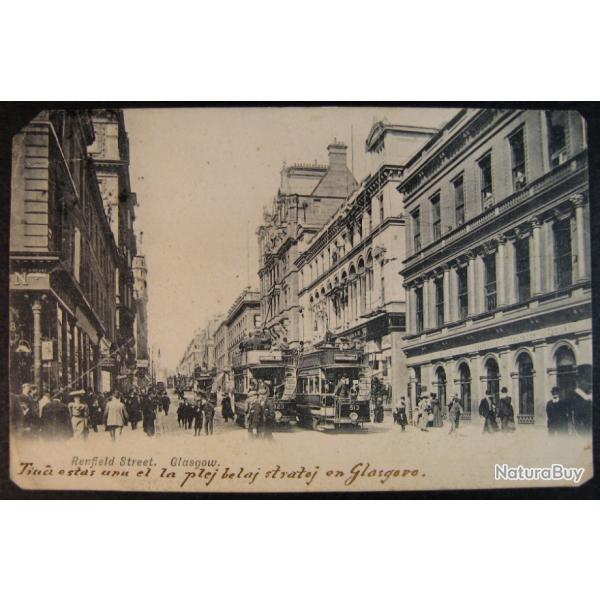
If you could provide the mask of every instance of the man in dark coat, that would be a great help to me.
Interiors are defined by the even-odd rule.
[[[142,399],[141,410],[142,408],[142,415],[143,429],[146,434],[150,437],[155,436],[155,429],[156,411],[155,404],[152,398],[148,395],[144,395]]]
[[[506,387],[502,387],[501,391],[503,395],[499,398],[498,409],[498,417],[500,420],[501,431],[506,432],[511,432],[515,431],[514,412],[512,404],[512,398],[506,394],[508,391]]]
[[[214,405],[207,398],[203,404],[205,433],[208,435],[213,435],[213,423],[215,411]]]
[[[44,406],[41,417],[41,428],[42,436],[46,439],[68,439],[73,436],[73,432],[69,410],[65,404],[61,401],[59,397],[55,396],[49,403]]]
[[[496,407],[494,399],[492,395],[488,395],[482,399],[479,405],[479,415],[485,419],[484,424],[483,433],[493,433],[497,431],[498,427],[496,419]]]
[[[225,394],[222,399],[221,403],[222,411],[222,416],[225,422],[227,423],[229,419],[234,419],[234,414],[232,409],[231,400],[228,394]]]
[[[552,436],[567,434],[569,425],[569,406],[565,401],[560,399],[558,387],[553,387],[551,391],[552,397],[547,403],[546,408],[548,433]]]
[[[196,404],[193,408],[194,413],[194,436],[201,435],[203,423],[204,413],[200,400],[196,400]]]

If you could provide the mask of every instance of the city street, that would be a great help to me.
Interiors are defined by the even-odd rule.
[[[221,474],[237,469],[246,472],[284,472],[292,474],[302,467],[327,474],[320,483],[319,489],[340,490],[415,489],[438,489],[508,487],[514,483],[494,481],[495,464],[507,464],[511,466],[544,467],[554,464],[586,468],[585,480],[592,475],[591,439],[575,436],[562,439],[549,437],[544,427],[519,426],[514,434],[483,434],[479,418],[472,424],[462,425],[456,435],[448,436],[448,425],[423,432],[409,425],[404,433],[393,421],[390,414],[386,413],[384,423],[369,423],[364,430],[320,432],[294,426],[274,431],[273,440],[250,438],[246,430],[231,422],[224,424],[217,406],[213,436],[194,436],[194,430],[178,427],[176,411],[178,400],[171,392],[171,406],[162,431],[159,425],[155,437],[147,437],[140,424],[134,432],[127,426],[114,444],[102,427],[84,442],[73,440],[59,443],[19,444],[14,457],[15,465],[24,460],[43,465],[65,465],[65,461],[107,456],[115,457],[114,467],[122,460],[150,461],[158,478],[151,484],[159,489],[178,491],[204,491],[204,484],[196,479],[186,482],[165,480],[170,469],[179,476],[185,473],[200,477],[205,467],[216,467]],[[258,478],[250,489],[237,481],[237,487],[227,480],[213,485],[210,491],[273,491],[267,480]],[[306,482],[293,479],[283,482],[287,491],[311,491]],[[147,489],[148,482],[133,479],[131,470],[127,475],[127,489]],[[118,481],[110,478],[95,481],[104,489],[115,489]],[[397,478],[373,480],[378,472],[401,473]],[[348,483],[349,473],[355,473],[355,479]]]

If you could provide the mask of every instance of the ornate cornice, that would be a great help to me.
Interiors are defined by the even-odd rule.
[[[474,139],[482,135],[493,126],[514,111],[507,109],[483,109],[468,121],[460,132],[450,137],[446,143],[432,153],[430,157],[424,158],[423,164],[416,167],[397,188],[400,192],[409,195],[413,194],[418,188],[437,173],[463,150],[472,144]],[[439,136],[444,136],[442,131]]]

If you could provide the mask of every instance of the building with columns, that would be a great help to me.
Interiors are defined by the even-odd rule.
[[[485,394],[498,395],[502,387],[508,387],[519,424],[546,424],[545,405],[555,384],[565,396],[572,389],[581,370],[591,371],[592,345],[588,169],[585,122],[578,113],[559,111],[464,109],[407,162],[404,177],[398,189],[403,195],[408,224],[405,259],[401,271],[408,298],[408,328],[404,348],[409,371],[412,407],[421,390],[438,394],[444,407],[452,393],[460,394],[466,419],[477,413],[478,403]]]
[[[299,254],[304,251],[308,242],[331,217],[346,199],[357,187],[357,182],[347,166],[347,146],[337,140],[328,146],[329,161],[327,165],[311,164],[295,164],[291,166],[284,166],[281,172],[281,184],[271,209],[264,212],[264,221],[257,231],[259,243],[259,268],[261,313],[263,325],[275,343],[293,347],[300,342],[298,287],[298,270],[295,262]]]
[[[115,274],[119,258],[118,249],[104,210],[94,166],[86,147],[94,143],[95,133],[89,111],[48,110],[39,114],[12,139],[12,159],[10,243],[10,366],[12,392],[18,392],[22,383],[36,383],[40,391],[70,390],[83,387],[101,392],[103,381],[111,383],[115,374],[116,362],[100,364],[101,349],[107,346],[109,356],[114,346],[116,331]]]
[[[397,190],[405,163],[411,155],[434,135],[438,130],[411,126],[394,125],[382,121],[374,124],[365,143],[373,171],[347,199],[341,207],[316,235],[311,236],[295,263],[299,273],[300,335],[306,347],[330,337],[362,341],[372,370],[394,392],[405,395],[407,387],[406,369],[402,349],[402,337],[405,331],[405,292],[398,272],[405,250],[405,220],[401,194]]]

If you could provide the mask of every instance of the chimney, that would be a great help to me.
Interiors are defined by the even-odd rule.
[[[327,148],[328,152],[329,160],[329,169],[344,167],[342,168],[347,168],[347,146],[343,143],[334,138],[333,143],[329,144]]]

